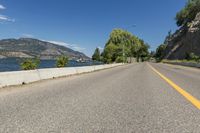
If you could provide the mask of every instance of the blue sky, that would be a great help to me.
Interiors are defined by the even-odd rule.
[[[179,11],[185,4],[187,0],[0,0],[0,39],[26,37],[32,37],[40,39],[59,43],[83,52],[89,56],[91,56],[95,48],[99,47],[103,48],[113,28],[126,28],[136,24],[136,27],[128,29],[129,31],[143,39],[150,45],[153,50],[160,44],[162,43],[169,30],[175,31],[177,29],[174,18],[177,11]]]

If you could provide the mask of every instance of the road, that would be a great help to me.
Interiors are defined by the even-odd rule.
[[[58,79],[44,81],[19,87],[12,87],[0,90],[0,133],[85,133],[159,133],[163,132],[170,133],[200,133],[200,110],[195,106],[191,102],[178,92],[155,72],[152,69],[147,63],[133,64],[91,73]],[[151,66],[171,80],[194,97],[200,100],[200,70],[191,68],[161,64],[156,64],[150,63]]]

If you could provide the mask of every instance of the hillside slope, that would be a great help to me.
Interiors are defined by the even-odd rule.
[[[10,57],[29,58],[40,57],[38,58],[45,59],[54,59],[61,55],[66,55],[72,59],[78,59],[80,58],[86,60],[90,58],[86,56],[86,55],[80,52],[76,51],[73,50],[64,46],[58,45],[48,42],[42,41],[37,39],[27,38],[22,38],[18,39],[8,39],[0,40],[0,57],[5,57],[3,58]]]
[[[200,56],[200,14],[199,12],[196,16],[196,17],[191,23],[186,26],[183,27],[176,31],[168,41],[168,43],[167,47],[165,51],[165,59],[185,59],[187,55],[188,54],[193,53],[199,56]]]

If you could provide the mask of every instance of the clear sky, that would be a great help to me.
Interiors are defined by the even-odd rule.
[[[113,28],[126,28],[136,24],[136,27],[127,29],[132,33],[143,39],[150,44],[152,50],[154,50],[158,45],[162,43],[169,30],[175,31],[177,29],[174,18],[177,11],[179,11],[185,4],[187,0],[0,0],[0,39],[26,37],[33,37],[39,39],[57,42],[72,48],[83,52],[89,56],[91,56],[95,48],[99,47],[103,48]]]

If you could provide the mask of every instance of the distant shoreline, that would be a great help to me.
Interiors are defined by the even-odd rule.
[[[20,62],[24,59],[22,58],[2,58],[4,59],[0,59],[0,72],[17,71],[21,71],[20,64]],[[84,66],[99,65],[104,63],[94,61],[78,62],[76,60],[72,60],[70,59],[68,64],[67,67],[75,67]],[[54,59],[41,59],[41,64],[40,62],[39,68],[56,68],[56,60]]]

